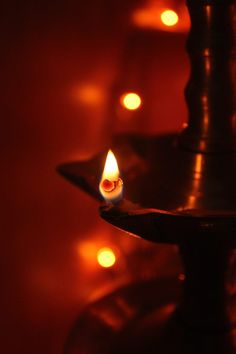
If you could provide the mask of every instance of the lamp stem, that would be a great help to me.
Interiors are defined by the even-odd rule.
[[[179,308],[179,313],[181,320],[187,327],[204,332],[217,333],[229,331],[231,327],[229,315],[229,310],[226,305],[229,303],[227,294],[226,283],[226,274],[230,257],[230,248],[226,246],[224,242],[214,241],[199,240],[199,236],[196,235],[197,238],[191,237],[190,241],[180,245],[180,252],[185,270],[186,276],[184,286],[183,299]]]
[[[190,78],[185,91],[185,95],[189,113],[189,119],[188,124],[181,134],[179,141],[181,147],[194,151],[203,153],[226,152],[236,151],[236,128],[235,105],[235,92],[233,83],[235,75],[234,61],[235,57],[235,45],[234,28],[233,24],[235,9],[234,1],[230,0],[188,0],[187,3],[191,20],[191,27],[187,44],[187,50],[189,55],[191,66],[191,71]]]

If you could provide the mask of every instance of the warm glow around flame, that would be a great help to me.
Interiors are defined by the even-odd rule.
[[[111,150],[110,149],[107,155],[105,164],[99,188],[100,191],[105,200],[110,201],[118,200],[122,197],[123,183],[121,179],[120,180],[120,175],[118,165],[115,156]]]
[[[142,102],[140,97],[137,93],[131,92],[129,93],[127,93],[121,96],[121,103],[123,106],[124,107],[129,110],[136,110],[140,107]]]
[[[166,10],[161,13],[161,21],[162,21],[164,25],[169,26],[173,26],[177,24],[179,19],[178,20],[178,16],[177,13],[172,10]]]
[[[114,265],[116,261],[116,257],[112,249],[106,247],[99,250],[97,254],[97,260],[100,266],[106,268],[112,267]]]

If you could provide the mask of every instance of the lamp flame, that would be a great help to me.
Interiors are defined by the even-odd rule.
[[[105,164],[101,180],[99,186],[99,188],[100,192],[106,201],[115,202],[119,201],[121,199],[123,190],[123,182],[120,177],[120,174],[117,162],[115,156],[111,150],[109,150],[107,155]]]

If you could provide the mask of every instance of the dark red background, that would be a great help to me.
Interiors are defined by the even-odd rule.
[[[125,122],[108,113],[111,88],[115,80],[121,73],[124,43],[131,30],[129,26],[129,14],[142,2],[101,0],[91,1],[27,1],[10,1],[2,4],[1,37],[1,178],[1,276],[1,311],[0,320],[1,354],[60,354],[67,334],[80,308],[98,284],[93,274],[97,271],[95,266],[88,272],[78,251],[78,242],[96,238],[102,246],[101,238],[110,240],[114,229],[99,219],[96,202],[69,184],[56,174],[55,168],[60,162],[85,158],[98,151],[109,140],[111,123],[117,131],[145,129],[147,133],[161,132],[179,129],[186,118],[183,90],[188,74],[188,62],[184,50],[185,34],[161,32],[155,44],[157,61],[152,64],[146,86],[146,92],[149,96],[149,116],[142,118],[137,127],[133,121]],[[102,101],[89,107],[77,101],[76,91],[82,85],[91,85],[101,90]],[[140,246],[139,240],[126,241],[126,235],[115,232],[120,243],[131,242],[131,248]],[[140,43],[140,54],[143,49]]]

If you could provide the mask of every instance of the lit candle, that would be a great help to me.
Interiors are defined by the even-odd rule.
[[[112,151],[110,149],[107,155],[105,164],[101,180],[99,185],[99,189],[102,195],[107,202],[116,203],[122,199],[123,191],[123,182],[120,176],[118,165],[115,157]]]

